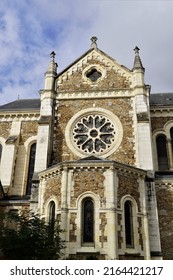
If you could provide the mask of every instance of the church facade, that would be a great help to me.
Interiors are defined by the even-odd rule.
[[[151,94],[149,85],[144,84],[145,70],[141,62],[138,46],[134,50],[135,54],[133,68],[129,69],[122,65],[99,49],[97,45],[97,38],[92,36],[90,49],[60,73],[57,73],[57,65],[54,52],[51,53],[51,59],[45,74],[45,84],[44,89],[39,91],[40,99],[22,99],[0,106],[0,211],[11,211],[32,210],[47,222],[56,219],[60,220],[61,228],[65,230],[62,234],[63,239],[67,241],[64,253],[66,258],[77,259],[86,259],[91,257],[99,259],[142,259],[173,259],[173,94]]]

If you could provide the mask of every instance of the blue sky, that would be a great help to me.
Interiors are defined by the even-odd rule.
[[[152,85],[152,92],[173,92],[173,1],[146,0],[142,1],[122,0],[50,0],[0,0],[0,104],[10,102],[19,98],[39,98],[38,91],[44,87],[44,74],[47,68],[52,50],[56,51],[56,61],[58,64],[58,71],[60,71],[90,48],[90,38],[95,34],[98,38],[98,47],[119,62],[129,68],[133,67],[134,54],[133,50],[136,45],[140,48],[140,53],[143,64],[146,70],[145,83]]]

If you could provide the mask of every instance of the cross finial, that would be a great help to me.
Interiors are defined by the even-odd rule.
[[[53,50],[50,54],[51,59],[53,62],[56,54]]]
[[[98,38],[95,36],[94,35],[91,39],[92,42],[91,47],[92,48],[97,48],[97,42]]]
[[[139,54],[139,50],[140,50],[138,46],[137,46],[134,48],[135,54]]]

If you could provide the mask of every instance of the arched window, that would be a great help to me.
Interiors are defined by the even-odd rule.
[[[32,179],[34,171],[35,160],[36,148],[36,143],[35,143],[31,145],[30,151],[29,162],[28,173],[27,184],[26,191],[26,195],[30,195],[31,193]]]
[[[82,239],[83,243],[93,243],[94,241],[94,207],[93,200],[91,198],[88,198],[84,199],[82,207],[82,224],[83,222],[82,229],[83,237]]]
[[[124,210],[125,226],[125,233],[126,247],[134,247],[134,242],[133,225],[133,220],[132,205],[131,200],[130,202],[129,200],[125,202],[124,206]]]
[[[2,146],[0,142],[0,160],[1,162],[2,152]]]
[[[55,220],[55,202],[53,201],[52,200],[49,204],[49,224],[53,226],[54,226]]]
[[[166,137],[163,135],[158,135],[156,139],[157,152],[158,160],[158,169],[161,170],[166,170],[170,169],[168,167],[168,161],[167,150]]]

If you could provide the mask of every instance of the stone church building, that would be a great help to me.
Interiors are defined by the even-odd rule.
[[[9,211],[32,210],[48,222],[56,219],[60,220],[61,228],[65,230],[62,237],[67,241],[64,253],[66,258],[85,259],[91,257],[99,259],[140,259],[173,259],[173,94],[150,94],[150,86],[144,83],[145,70],[141,62],[138,46],[134,50],[134,63],[132,69],[126,68],[97,47],[97,37],[92,37],[90,49],[60,73],[56,72],[58,66],[55,60],[55,53],[51,52],[51,58],[46,72],[44,89],[39,91],[40,99],[21,99],[0,106],[0,211]]]

